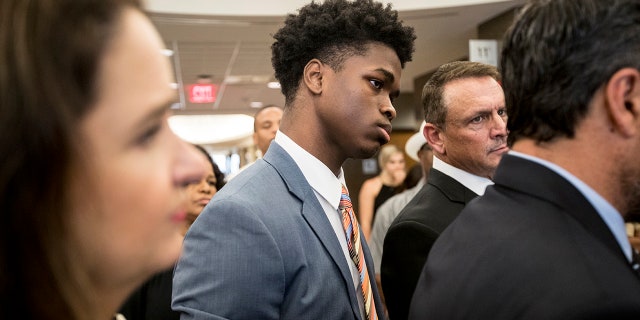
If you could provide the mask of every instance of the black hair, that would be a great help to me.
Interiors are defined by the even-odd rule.
[[[216,189],[219,191],[225,184],[225,177],[224,173],[220,170],[218,166],[213,160],[208,152],[202,146],[194,144],[195,147],[204,154],[206,158],[210,164],[213,170],[215,178],[216,178]]]
[[[299,84],[305,66],[311,59],[316,58],[329,65],[336,71],[340,70],[343,62],[347,57],[364,53],[371,42],[380,42],[394,49],[403,67],[407,61],[411,61],[416,36],[412,27],[402,26],[402,21],[398,19],[398,12],[392,9],[389,3],[385,8],[382,3],[366,0],[349,1],[345,0],[327,0],[321,4],[313,2],[301,8],[298,14],[289,14],[284,25],[274,36],[275,41],[272,45],[272,62],[275,72],[275,77],[280,83],[287,105],[292,101]]]
[[[605,84],[616,71],[626,67],[640,68],[640,2],[636,0],[540,0],[527,2],[505,36],[501,58],[501,68],[508,118],[509,139],[511,144],[523,136],[539,142],[545,142],[561,136],[573,138],[577,124],[587,113],[589,103],[596,91]]]

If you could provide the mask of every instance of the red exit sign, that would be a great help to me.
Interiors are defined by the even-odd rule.
[[[210,103],[215,102],[217,93],[217,86],[213,84],[193,84],[188,86],[188,90],[189,100],[192,103]]]

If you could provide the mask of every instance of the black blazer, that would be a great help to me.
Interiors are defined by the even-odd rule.
[[[120,313],[128,320],[179,320],[181,314],[171,309],[171,300],[173,271],[173,267],[155,275],[134,292],[130,296],[121,308]]]
[[[640,278],[635,274],[611,232],[585,197],[565,179],[544,166],[512,155],[504,155],[494,177],[495,185],[488,187],[484,196],[471,202],[435,243],[422,273],[411,304],[410,319],[640,319]]]
[[[411,299],[420,274],[432,245],[443,230],[457,217],[459,213],[469,201],[478,195],[444,173],[432,168],[429,174],[427,182],[411,201],[404,208],[390,226],[385,237],[381,267],[381,281],[390,320],[401,320],[407,318]]]

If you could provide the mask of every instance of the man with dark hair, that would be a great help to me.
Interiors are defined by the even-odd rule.
[[[391,224],[384,239],[381,268],[381,281],[390,318],[394,320],[407,319],[410,301],[419,277],[432,245],[440,234],[457,216],[467,203],[485,191],[503,154],[508,152],[506,122],[507,118],[503,91],[499,83],[500,76],[496,67],[476,62],[457,61],[440,66],[424,86],[422,96],[425,118],[425,124],[422,133],[433,151],[433,161],[427,182],[398,215]]]
[[[373,265],[364,237],[360,231],[345,184],[342,163],[349,158],[370,158],[390,139],[391,121],[396,115],[391,102],[398,96],[402,67],[411,60],[415,35],[412,28],[404,26],[391,6],[368,0],[328,0],[322,3],[313,2],[287,17],[284,25],[274,36],[272,63],[286,101],[279,131],[264,157],[227,184],[210,203],[191,228],[185,239],[184,252],[176,268],[174,279],[173,308],[181,312],[184,319],[383,319],[384,311],[375,284]]]
[[[495,185],[488,188],[484,196],[470,203],[437,240],[431,251],[412,300],[410,319],[640,319],[640,279],[636,255],[626,237],[624,223],[626,217],[640,208],[640,13],[640,3],[636,0],[548,0],[528,2],[506,35],[501,60],[512,150],[501,161],[494,176]]]

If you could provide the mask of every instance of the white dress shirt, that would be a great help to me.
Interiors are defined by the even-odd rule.
[[[494,184],[490,179],[483,177],[475,175],[455,167],[449,164],[434,156],[433,159],[433,163],[432,167],[437,170],[449,176],[460,183],[467,188],[471,190],[475,193],[479,195],[483,195],[487,186]]]

